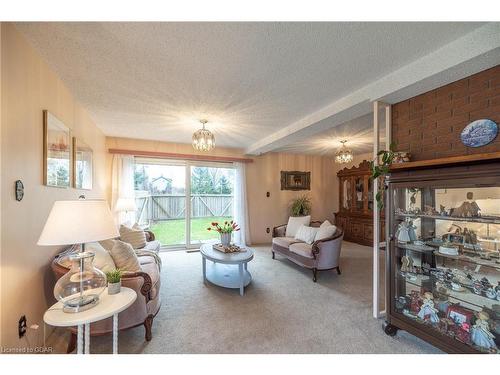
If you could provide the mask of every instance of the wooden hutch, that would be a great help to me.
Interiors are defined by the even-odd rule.
[[[364,160],[357,167],[345,168],[337,173],[339,180],[339,212],[335,214],[336,222],[344,231],[344,239],[356,243],[369,246],[373,245],[373,182],[370,176],[370,171],[369,162]],[[381,240],[384,240],[385,227],[384,222],[384,216],[382,211],[381,228]]]

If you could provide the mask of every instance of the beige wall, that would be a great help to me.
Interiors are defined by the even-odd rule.
[[[1,103],[2,136],[1,141],[1,271],[1,338],[3,347],[27,347],[27,339],[18,339],[17,328],[19,317],[24,314],[28,320],[28,325],[36,323],[40,325],[39,331],[28,331],[28,338],[31,345],[40,345],[43,339],[42,317],[46,308],[53,302],[52,290],[54,282],[49,266],[52,258],[59,250],[54,247],[38,247],[36,243],[54,200],[76,199],[82,190],[50,188],[42,185],[42,109],[48,109],[71,129],[73,135],[87,143],[94,150],[94,190],[85,192],[88,198],[104,198],[108,189],[105,165],[105,137],[96,127],[89,116],[76,101],[61,81],[50,69],[12,24],[3,23],[1,33],[2,62]],[[13,187],[16,179],[21,179],[25,187],[25,198],[20,202],[15,201]]]
[[[308,193],[312,199],[312,215],[314,219],[333,218],[332,214],[338,199],[331,188],[336,184],[335,166],[332,158],[307,155],[276,153],[272,153],[252,158],[255,162],[247,164],[247,190],[249,205],[250,234],[252,243],[269,243],[271,239],[271,233],[266,233],[266,229],[287,222],[290,201],[295,197],[304,193]],[[113,148],[144,151],[170,152],[188,154],[201,154],[193,150],[191,145],[129,139],[123,138],[107,138],[107,148]],[[296,170],[311,171],[311,192],[280,191],[280,170]],[[217,147],[209,155],[223,156],[244,157],[244,151],[240,149],[225,148]],[[109,176],[111,176],[111,162],[112,156],[108,155],[107,167]],[[265,196],[269,190],[270,198]]]

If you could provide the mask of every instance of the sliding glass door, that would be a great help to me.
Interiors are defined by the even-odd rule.
[[[190,169],[191,181],[191,197],[190,201],[191,205],[190,209],[191,213],[190,224],[190,244],[195,245],[219,238],[218,232],[206,230],[214,222],[222,223],[232,220],[233,211],[234,169],[230,168],[210,165],[192,165]]]
[[[218,238],[218,232],[206,230],[214,222],[222,223],[232,219],[234,203],[234,170],[231,164],[195,163],[159,159],[136,158],[135,169],[135,183],[136,201],[138,209],[136,216],[137,222],[152,231],[164,247],[196,247],[200,244]]]

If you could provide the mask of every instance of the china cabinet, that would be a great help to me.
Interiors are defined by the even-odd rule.
[[[335,213],[336,222],[344,231],[344,239],[353,242],[369,246],[373,245],[373,207],[374,203],[373,196],[373,181],[370,177],[370,173],[369,162],[365,160],[358,165],[351,168],[345,168],[337,173],[339,181],[339,212]],[[381,236],[383,239],[384,228],[382,228]]]
[[[384,331],[390,335],[395,335],[398,329],[403,329],[450,353],[500,353],[500,154],[498,158],[482,159],[478,157],[467,162],[444,165],[434,162],[429,165],[422,163],[411,163],[393,168],[387,181],[386,206],[388,250],[386,254],[387,294],[387,320]]]

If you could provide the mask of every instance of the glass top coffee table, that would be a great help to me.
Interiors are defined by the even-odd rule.
[[[228,288],[238,288],[242,297],[244,293],[244,287],[248,285],[251,281],[251,275],[247,268],[248,264],[254,257],[254,253],[252,249],[246,248],[244,252],[230,253],[224,253],[213,249],[213,243],[201,245],[200,252],[202,256],[203,278],[204,282],[208,281],[221,287]],[[207,260],[212,262],[207,265]]]

